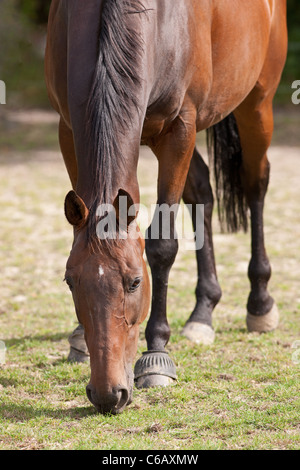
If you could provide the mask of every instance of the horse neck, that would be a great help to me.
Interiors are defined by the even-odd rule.
[[[142,34],[140,15],[128,15],[128,8],[136,8],[141,4],[138,0],[132,0],[129,7],[126,1],[111,2],[98,0],[97,4],[100,14],[96,21],[93,9],[81,12],[85,17],[84,21],[74,14],[70,16],[72,22],[69,26],[68,89],[69,103],[78,167],[78,180],[77,191],[90,206],[95,197],[109,203],[120,187],[127,190],[133,188],[134,196],[138,194],[136,177],[136,173],[142,125],[145,114],[147,92],[144,88],[147,81],[143,79],[142,65],[143,61]],[[84,68],[77,65],[80,63],[84,64]],[[86,29],[85,24],[90,25]]]

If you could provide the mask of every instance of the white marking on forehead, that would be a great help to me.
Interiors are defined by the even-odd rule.
[[[104,275],[104,271],[102,266],[100,264],[99,269],[99,275],[100,277]]]

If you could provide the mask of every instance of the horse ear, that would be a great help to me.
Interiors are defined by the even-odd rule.
[[[118,193],[113,204],[116,212],[116,218],[118,223],[121,228],[127,231],[128,227],[131,222],[135,220],[137,216],[137,212],[135,208],[133,200],[129,193],[122,189],[119,189]]]
[[[65,215],[70,224],[77,228],[82,228],[85,223],[87,219],[89,212],[83,200],[77,195],[75,191],[71,190],[67,195],[65,199],[65,205],[64,203],[65,211]]]

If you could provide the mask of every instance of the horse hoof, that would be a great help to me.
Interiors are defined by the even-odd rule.
[[[82,363],[87,362],[90,360],[90,356],[81,351],[79,351],[71,347],[70,350],[68,357],[68,362],[77,363]]]
[[[202,323],[196,322],[188,322],[184,327],[181,334],[191,341],[197,344],[211,345],[214,341],[215,337],[215,333],[213,329],[208,325]]]
[[[176,372],[176,368],[172,360],[165,351],[146,351],[139,360],[135,364],[134,372],[135,384],[137,388],[147,388],[159,386],[167,386],[172,384],[177,379]]]
[[[90,358],[84,336],[84,329],[82,325],[79,325],[73,332],[68,339],[70,346],[70,350],[68,358],[68,361],[71,362],[81,363],[89,361]]]
[[[279,312],[277,306],[274,301],[272,309],[267,314],[263,315],[254,315],[248,312],[247,313],[246,321],[247,327],[249,332],[257,332],[262,333],[269,332],[274,330],[278,327],[279,321]]]

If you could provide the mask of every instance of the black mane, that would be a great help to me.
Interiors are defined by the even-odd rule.
[[[125,131],[131,119],[130,113],[133,107],[138,107],[137,98],[137,91],[141,82],[139,75],[139,66],[142,49],[142,41],[140,35],[128,25],[129,15],[146,11],[140,0],[104,0],[101,18],[98,59],[96,66],[94,79],[87,109],[88,138],[91,145],[91,163],[93,167],[93,202],[91,206],[88,224],[88,239],[96,237],[96,227],[97,221],[96,212],[99,204],[112,203],[111,199],[113,170],[125,171],[125,160],[117,136]]]

